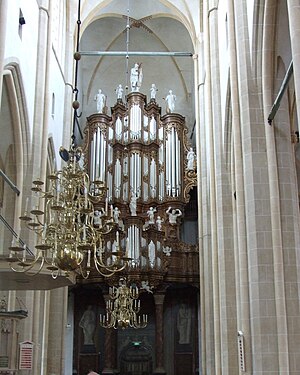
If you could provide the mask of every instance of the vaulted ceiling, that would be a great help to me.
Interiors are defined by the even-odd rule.
[[[155,52],[183,52],[194,53],[195,25],[197,21],[197,12],[192,15],[192,9],[199,9],[199,1],[177,1],[173,2],[152,0],[114,0],[112,1],[84,1],[81,10],[81,34],[79,50],[83,52],[79,65],[79,87],[81,94],[82,122],[88,116],[96,111],[95,95],[100,88],[107,97],[107,103],[108,109],[115,104],[117,97],[114,89],[121,83],[125,94],[128,81],[128,72],[135,62],[142,63],[143,73],[143,82],[140,90],[150,100],[150,84],[155,83],[158,89],[156,99],[164,115],[166,106],[164,99],[171,89],[176,96],[175,111],[186,117],[187,125],[192,132],[194,124],[194,69],[192,56],[179,57],[169,56],[161,56]],[[147,55],[131,56],[127,60],[125,54],[127,50],[131,53],[135,51],[147,52]],[[104,56],[100,53],[114,51],[123,52],[118,56]],[[126,26],[129,21],[130,28],[127,32]],[[92,54],[83,54],[90,51]],[[153,52],[150,56],[148,52]]]

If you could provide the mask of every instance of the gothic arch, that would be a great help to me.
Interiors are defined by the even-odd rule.
[[[7,86],[7,91],[9,106],[10,106],[9,110],[12,117],[12,121],[11,125],[13,130],[14,139],[14,143],[18,145],[15,150],[15,156],[17,177],[16,184],[17,186],[22,187],[23,183],[23,176],[26,172],[26,167],[30,161],[28,160],[29,154],[29,137],[30,133],[29,128],[27,108],[24,91],[23,82],[21,75],[20,68],[17,63],[10,63],[4,67],[4,80]]]
[[[120,83],[124,90],[124,95],[128,92],[126,88],[129,84],[128,73],[135,62],[143,63],[143,81],[141,91],[150,97],[149,89],[154,82],[158,88],[157,101],[164,111],[165,103],[165,97],[170,89],[177,95],[176,111],[185,116],[188,127],[192,128],[195,121],[195,90],[194,86],[195,72],[195,65],[190,55],[185,57],[148,55],[131,56],[126,60],[125,54],[115,56],[105,55],[99,54],[83,54],[78,66],[80,88],[79,101],[81,101],[82,119],[94,112],[96,107],[94,98],[100,87],[107,98],[106,103],[108,110],[115,104],[116,97],[116,89]],[[134,2],[129,3],[130,22],[129,51],[164,52],[188,52],[192,55],[198,48],[196,35],[200,29],[200,16],[193,21],[186,1],[182,1],[175,5],[168,1],[156,1]],[[127,4],[107,1],[99,2],[85,2],[81,8],[80,51],[100,52],[117,51],[126,53],[127,18]],[[82,129],[85,125],[81,119],[80,124]]]
[[[6,140],[7,147],[4,155],[2,155],[3,171],[21,193],[12,190],[8,183],[4,183],[3,194],[3,215],[10,226],[19,232],[20,224],[18,218],[21,212],[22,192],[24,184],[24,177],[27,171],[27,166],[29,162],[29,154],[28,150],[29,136],[28,118],[25,100],[24,90],[19,66],[17,62],[13,62],[6,65],[4,69],[3,82],[3,91],[1,113],[1,122],[6,125],[2,131],[3,137],[8,137]],[[7,251],[7,244],[3,244],[4,251]]]
[[[189,32],[191,38],[194,44],[196,40],[198,32],[198,28],[193,21],[193,16],[190,11],[187,5],[185,0],[179,2],[175,5],[173,1],[163,0],[155,0],[157,1],[152,1],[153,5],[149,7],[144,4],[142,5],[149,9],[149,15],[155,11],[157,17],[164,17],[166,16],[177,20],[184,25]],[[92,1],[87,2],[81,7],[82,23],[81,32],[81,36],[84,32],[85,28],[97,19],[101,18],[105,13],[104,17],[115,15],[120,10],[116,7],[111,7],[108,12],[103,12],[103,9],[113,1],[111,0],[96,1],[94,5]],[[133,6],[129,1],[126,5],[125,9],[127,9],[127,4],[129,7],[130,12],[130,5]],[[160,5],[166,8],[159,8],[159,4]],[[201,10],[202,8],[202,0],[201,3]],[[158,12],[157,8],[161,9]],[[200,19],[200,13],[199,16]]]

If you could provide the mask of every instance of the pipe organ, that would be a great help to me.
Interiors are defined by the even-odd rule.
[[[88,169],[91,181],[102,181],[108,190],[105,200],[94,209],[108,214],[110,205],[112,217],[116,208],[120,214],[115,221],[119,226],[121,247],[131,259],[130,268],[136,271],[147,272],[151,271],[163,274],[167,263],[166,258],[171,255],[172,249],[180,239],[180,220],[184,215],[184,208],[189,200],[189,190],[196,185],[196,171],[187,169],[187,156],[190,145],[187,140],[187,130],[184,117],[177,113],[169,113],[162,116],[161,109],[153,98],[148,103],[145,95],[139,92],[132,92],[127,95],[125,104],[120,98],[111,109],[111,117],[104,113],[93,114],[87,118],[87,125],[85,129],[84,152],[86,165]],[[175,220],[169,216],[176,215]]]

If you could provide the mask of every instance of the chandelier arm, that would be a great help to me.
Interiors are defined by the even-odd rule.
[[[44,263],[44,254],[41,258],[41,256],[35,257],[34,261],[28,265],[20,265],[21,269],[17,269],[11,266],[11,264],[10,263],[10,268],[15,272],[22,273],[20,272],[26,273],[30,276],[34,276],[38,274],[39,274],[43,267]],[[39,260],[40,259],[41,259],[41,263],[37,272],[35,272],[32,274],[28,273],[31,270]],[[22,261],[22,263],[26,263],[24,262]],[[17,259],[20,260],[21,262],[21,259]]]
[[[103,261],[101,256],[100,262],[97,258],[96,254],[94,252],[94,260],[95,266],[98,272],[102,274],[104,277],[104,274],[99,271],[99,267],[103,268],[112,273],[108,275],[113,275],[113,274],[121,271],[124,270],[127,265],[127,262],[126,262],[119,268],[115,268],[118,261],[119,260],[114,261],[111,265],[105,265]]]
[[[113,222],[113,219],[107,219],[109,220],[105,223],[101,229],[98,229],[98,232],[102,235],[106,235],[110,233],[114,228],[115,226],[116,228],[116,223]],[[107,228],[106,230],[104,229]]]
[[[30,267],[31,265],[33,266],[38,262],[41,257],[42,259],[42,252],[41,253],[40,249],[34,257],[34,258],[33,262],[30,263]],[[26,260],[26,252],[24,255],[25,247],[23,251],[23,256],[21,257],[17,256],[17,254],[15,254],[18,261],[25,264]]]
[[[12,263],[9,263],[11,270],[12,270],[17,273],[24,273],[24,267],[23,267],[20,269],[15,268],[10,264]]]
[[[15,258],[13,259],[17,259],[18,262],[22,262],[23,260],[23,256],[22,258],[18,256],[16,252],[15,251],[14,256]],[[12,262],[14,263],[17,261]]]
[[[83,269],[80,263],[79,268],[79,270],[81,275],[85,280],[88,279],[90,272],[90,270],[88,270],[87,269],[86,274],[84,274]]]
[[[40,273],[44,265],[45,261],[45,257],[43,254],[43,257],[41,259],[41,263],[38,270],[36,272],[32,273],[28,273],[29,276],[34,276]],[[27,272],[31,270],[37,262],[34,262],[36,263],[30,265],[30,267],[25,271]]]
[[[37,221],[43,228],[44,225],[41,221],[37,215],[35,215]],[[40,229],[42,228],[37,228]],[[38,234],[38,229],[37,232]],[[43,214],[44,216],[44,213]]]
[[[95,267],[98,273],[105,277],[109,277],[114,275],[117,272],[113,270],[110,270],[107,268],[103,266],[101,267],[103,268],[108,272],[106,273],[102,272],[100,268],[97,263],[96,261],[95,263]]]
[[[55,259],[54,257],[55,251],[53,248],[51,251],[51,256],[48,261],[47,257],[45,257],[45,264],[52,265],[50,266],[55,266]]]

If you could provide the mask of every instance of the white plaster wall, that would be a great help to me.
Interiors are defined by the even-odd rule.
[[[249,39],[250,54],[252,51],[252,47],[253,37],[252,39],[253,31],[254,12],[254,0],[248,0],[246,1],[247,7],[248,27]]]
[[[48,133],[53,139],[56,156],[57,167],[60,168],[61,163],[61,159],[58,153],[59,147],[63,145],[64,147],[68,148],[69,144],[65,145],[63,142],[64,113],[65,105],[70,107],[70,112],[72,109],[72,103],[64,103],[64,97],[65,89],[72,91],[71,87],[65,85],[64,78],[62,74],[61,68],[52,50],[51,58],[50,67],[49,91],[48,93],[50,102],[49,105],[49,124]],[[54,116],[52,116],[52,93],[55,97],[55,107]]]
[[[28,117],[30,128],[30,134],[32,134],[34,103],[35,91],[36,65],[38,29],[38,12],[39,12],[36,0],[16,0],[8,2],[8,18],[4,57],[4,65],[13,62],[18,62],[21,71],[22,81],[24,88],[25,96],[25,101],[28,113]],[[19,35],[19,14],[21,8],[26,23],[22,27],[22,40]]]
[[[68,301],[67,322],[65,333],[65,344],[66,342],[65,349],[66,350],[65,357],[65,373],[66,375],[71,374],[73,374],[73,351],[74,329],[74,295],[70,293],[69,292]]]
[[[218,7],[218,27],[219,49],[219,58],[220,80],[220,85],[221,93],[220,91],[221,101],[221,114],[223,131],[222,132],[222,137],[225,134],[224,129],[225,124],[226,108],[226,102],[228,90],[229,68],[228,40],[227,20],[227,2],[221,1]]]

